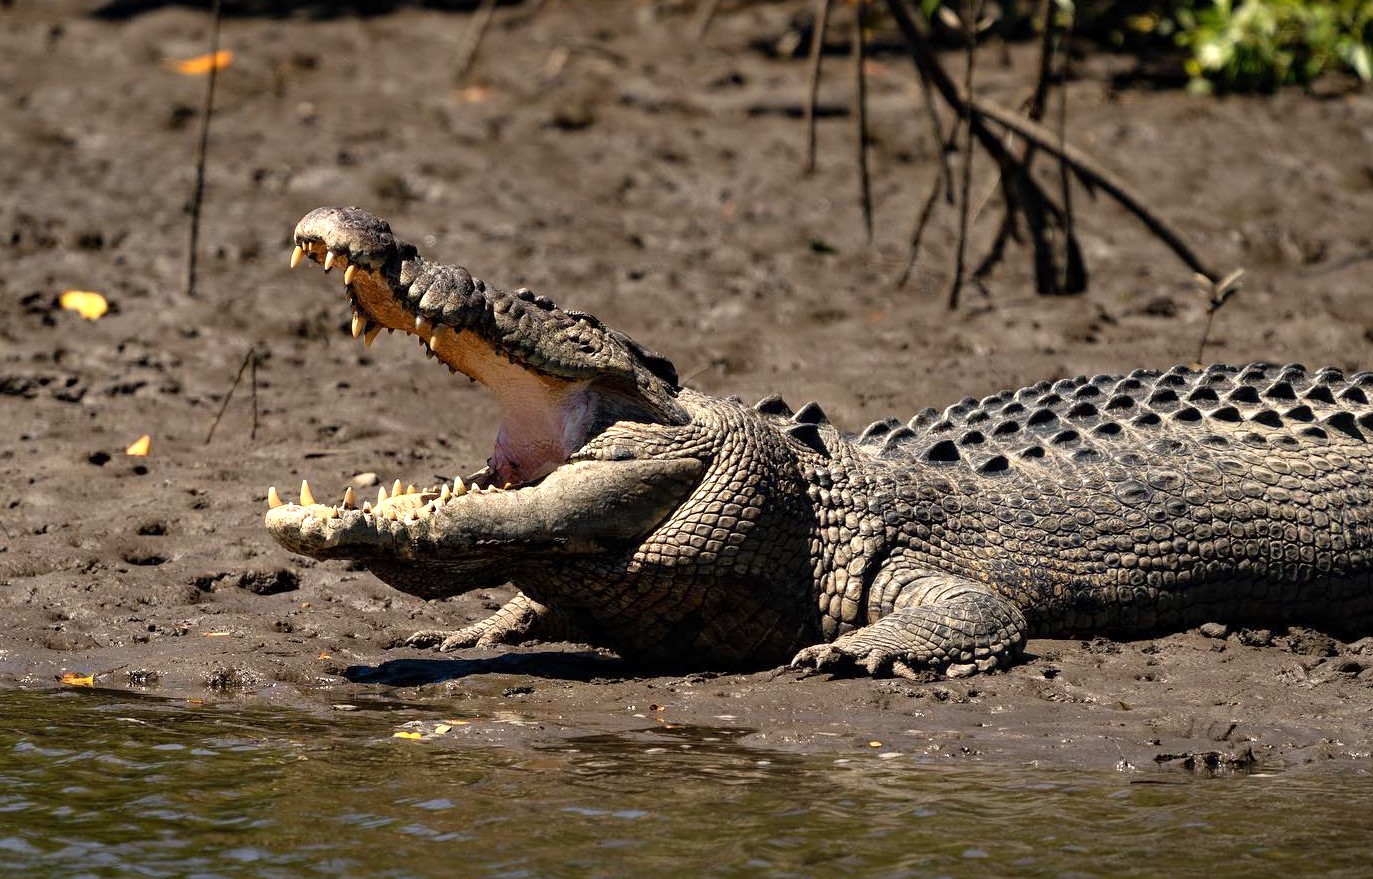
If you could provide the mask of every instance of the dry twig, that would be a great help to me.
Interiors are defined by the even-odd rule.
[[[245,370],[251,366],[250,375],[252,418],[252,424],[250,432],[250,441],[255,440],[256,432],[258,428],[258,409],[256,372],[258,359],[256,344],[249,348],[221,405],[208,430],[204,443],[208,445],[242,378]]]
[[[1204,351],[1208,343],[1215,315],[1241,287],[1244,273],[1243,269],[1237,269],[1218,282],[1212,281],[1199,274],[1195,277],[1199,285],[1207,292],[1209,297],[1207,319],[1199,344],[1195,363],[1203,364]]]
[[[460,49],[454,75],[455,81],[461,82],[470,71],[475,61],[485,34],[493,16],[497,0],[482,0],[481,4],[474,13]]]
[[[954,274],[951,282],[948,300],[949,309],[957,309],[964,277],[966,253],[971,213],[970,195],[973,152],[972,114],[971,104],[963,108],[964,139],[959,200],[960,207],[959,232],[956,248]],[[976,38],[975,28],[977,20],[981,17],[982,0],[978,0],[975,9],[971,0],[963,0],[961,21],[966,47],[964,93],[971,95],[973,91]]]
[[[694,28],[695,37],[698,41],[704,38],[708,30],[719,5],[719,0],[702,0],[697,12]]]
[[[814,172],[816,151],[816,114],[824,37],[827,27],[832,0],[815,0],[812,33],[812,40],[809,53],[808,98],[805,108],[804,123],[807,138],[804,171],[808,174]]]
[[[866,58],[864,29],[866,25],[865,14],[867,0],[857,0],[854,4],[855,15],[854,24],[853,52],[855,79],[855,111],[857,164],[859,173],[860,199],[867,239],[870,243],[873,236],[873,209],[867,148],[868,132],[866,107],[867,103],[865,62]]]
[[[209,68],[198,143],[195,181],[189,209],[190,219],[186,257],[186,268],[183,292],[189,299],[195,296],[199,226],[205,183],[205,172],[210,124],[212,116],[214,95],[217,78],[217,63],[221,14],[221,0],[211,0],[211,25],[208,57],[213,60]]]

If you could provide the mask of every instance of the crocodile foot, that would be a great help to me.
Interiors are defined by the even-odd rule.
[[[837,674],[865,673],[873,677],[895,676],[911,680],[926,681],[935,679],[941,676],[935,670],[911,665],[903,656],[903,652],[885,649],[877,646],[841,641],[810,646],[797,653],[790,663],[789,668]],[[960,666],[951,666],[942,672],[949,677],[963,677],[977,672],[977,665],[969,664],[965,672]]]
[[[517,595],[486,619],[457,630],[421,630],[411,635],[402,642],[404,646],[423,649],[437,648],[441,653],[471,647],[491,647],[499,645],[515,645],[542,640],[579,640],[571,623],[545,606],[530,599],[522,593]]]

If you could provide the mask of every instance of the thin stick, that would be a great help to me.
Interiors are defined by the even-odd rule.
[[[202,115],[197,156],[195,181],[190,206],[190,221],[186,257],[186,268],[183,292],[187,298],[194,298],[197,266],[198,237],[205,184],[205,172],[209,134],[217,76],[217,62],[221,16],[221,0],[211,0],[211,21],[209,52],[210,62]]]
[[[255,439],[258,420],[257,407],[256,378],[256,344],[248,349],[232,383],[207,433],[204,443],[208,445],[233,395],[250,363],[253,368],[251,374],[252,389],[253,423],[250,439]]]
[[[695,39],[699,41],[704,38],[709,28],[719,4],[719,0],[702,0],[697,15],[694,29],[695,33]]]
[[[934,207],[944,187],[944,176],[936,175],[930,191],[923,205],[911,235],[906,262],[894,285],[896,289],[904,288],[912,273],[917,259],[920,243]]]
[[[855,31],[853,41],[853,55],[855,71],[855,110],[857,149],[861,204],[867,239],[870,243],[873,237],[873,209],[868,162],[867,135],[865,56],[866,52],[864,31],[866,0],[855,0]]]
[[[255,441],[258,424],[258,416],[257,373],[258,359],[255,346],[250,348],[250,381],[252,416],[252,420],[250,432],[250,441]]]
[[[1213,282],[1199,275],[1197,281],[1205,288],[1209,288],[1209,298],[1207,318],[1203,333],[1199,343],[1195,362],[1199,364],[1203,363],[1204,352],[1207,347],[1215,315],[1241,287],[1244,271],[1238,268],[1219,282]]]
[[[962,114],[965,126],[960,195],[959,235],[956,248],[954,275],[950,286],[948,306],[951,311],[957,309],[964,277],[969,225],[972,208],[970,201],[971,174],[973,154],[973,138],[972,107],[970,102],[965,106]],[[966,45],[964,94],[973,95],[976,38],[975,23],[981,16],[981,0],[973,7],[972,0],[965,0],[961,8],[963,14],[962,21]]]
[[[1061,200],[1064,213],[1063,221],[1064,237],[1063,274],[1060,287],[1066,294],[1085,291],[1087,284],[1085,266],[1075,246],[1075,217],[1071,195],[1071,176],[1068,164],[1060,154],[1059,169]],[[1075,15],[1073,13],[1064,29],[1062,40],[1058,50],[1062,57],[1059,83],[1058,130],[1059,146],[1061,153],[1066,145],[1067,111],[1067,89]]]
[[[816,114],[824,36],[828,26],[828,19],[832,0],[815,0],[814,18],[809,62],[808,98],[805,108],[804,124],[807,138],[804,171],[808,175],[814,171],[816,156]]]
[[[454,79],[460,81],[464,79],[474,64],[485,33],[492,19],[497,0],[483,0],[481,6],[477,9],[465,35],[462,46],[458,54],[458,62],[455,69]]]
[[[934,91],[923,69],[917,64],[917,73],[921,88],[925,105],[937,145],[937,152],[943,181],[942,186],[949,204],[953,204],[954,194],[953,169],[948,156],[954,133],[946,137],[936,103]]]

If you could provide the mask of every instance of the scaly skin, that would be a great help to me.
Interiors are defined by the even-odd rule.
[[[284,547],[313,557],[356,559],[399,590],[434,599],[509,580],[522,593],[490,620],[456,633],[418,633],[413,642],[450,647],[571,633],[653,668],[755,668],[778,664],[879,674],[968,674],[1014,663],[1028,637],[1114,635],[1173,630],[1212,620],[1259,625],[1309,624],[1348,634],[1373,630],[1373,410],[1368,400],[1373,374],[1258,365],[1087,377],[1037,385],[873,425],[856,438],[841,436],[814,403],[794,412],[776,397],[750,407],[681,388],[671,363],[589,317],[523,291],[497,292],[459,268],[426,263],[381,220],[357,209],[321,208],[297,225],[295,255],[344,267],[356,334],[370,341],[382,326],[414,333],[434,356],[492,388],[506,412],[489,464],[469,480],[385,498],[374,509],[316,504],[305,487],[301,504],[285,504],[272,489],[266,526]]]

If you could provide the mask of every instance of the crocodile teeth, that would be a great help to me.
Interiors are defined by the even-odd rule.
[[[433,333],[433,329],[432,325],[427,319],[422,316],[416,316],[415,323],[415,334],[425,338],[430,337]]]
[[[351,322],[351,333],[354,339],[362,335],[365,329],[366,319],[359,313],[355,312],[352,317]]]
[[[400,480],[396,479],[393,484],[391,494],[394,497],[399,496],[405,493],[403,486]]]
[[[356,507],[356,497],[353,489],[350,485],[345,491],[342,502],[342,506],[349,509],[352,509]]]
[[[453,492],[446,483],[441,487],[440,494],[440,500],[446,502],[453,496]]]
[[[349,285],[351,284],[356,273],[356,266],[351,264],[345,269],[343,277],[345,285]]]
[[[406,494],[415,494],[419,493],[419,491],[414,484],[407,484],[406,489]]]
[[[335,259],[335,254],[331,251],[327,252],[323,261],[323,269],[327,274],[333,266]]]
[[[276,508],[284,505],[284,503],[280,497],[275,486],[271,486],[268,491],[267,497],[269,508]]]
[[[456,496],[462,496],[468,493],[468,488],[460,476],[455,478],[453,488],[453,494]]]
[[[362,506],[361,509],[364,514],[370,514],[372,510],[372,506],[370,502],[365,501]]]
[[[300,495],[300,502],[302,506],[309,506],[315,504],[315,500],[308,485],[308,481],[302,481]]]
[[[370,349],[383,328],[379,325],[373,327],[364,334],[364,346]]]
[[[378,493],[377,504],[378,508],[388,497],[385,485],[379,487]]]
[[[290,268],[293,269],[299,265],[304,255],[304,249],[299,245],[295,245],[290,258]]]

